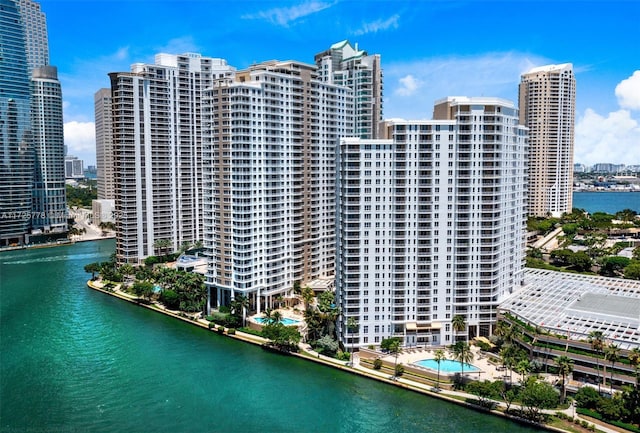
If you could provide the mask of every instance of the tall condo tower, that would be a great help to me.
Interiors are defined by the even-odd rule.
[[[59,233],[67,231],[67,209],[65,183],[65,158],[63,122],[62,94],[60,82],[57,77],[57,69],[53,66],[43,66],[34,68],[32,75],[32,121],[35,164],[33,191],[33,202],[32,229],[42,231],[46,233]]]
[[[518,124],[518,110],[512,102],[497,98],[477,97],[451,97],[436,102],[433,120],[416,121],[392,120],[383,122],[381,139],[342,138],[337,156],[336,287],[337,301],[342,312],[338,328],[341,341],[346,344],[364,347],[390,337],[400,337],[405,345],[446,345],[473,337],[491,335],[498,304],[523,281],[525,234],[525,203],[527,136],[526,129]],[[466,329],[458,333],[451,323],[457,314],[464,318]],[[348,318],[356,319],[357,330],[346,329]]]
[[[100,200],[108,199],[113,200],[115,196],[114,187],[114,157],[113,150],[112,119],[112,106],[111,89],[104,88],[97,91],[94,95],[95,129],[96,147],[97,183],[97,199]]]
[[[139,263],[149,256],[179,249],[185,243],[199,242],[203,238],[202,211],[202,166],[201,115],[202,91],[211,87],[213,79],[224,77],[233,70],[224,60],[204,57],[198,54],[189,53],[181,55],[157,54],[154,64],[134,64],[129,73],[111,73],[111,102],[113,106],[113,127],[114,187],[116,219],[116,256],[120,263]]]
[[[357,46],[353,47],[346,39],[333,45],[329,49],[315,55],[315,61],[318,68],[319,79],[329,83],[346,86],[353,90],[354,100],[354,133],[350,135],[362,138],[377,138],[379,126],[383,115],[383,76],[379,54],[368,55],[366,51],[359,50]]]
[[[520,123],[528,127],[530,139],[529,174],[529,214],[543,217],[548,215],[559,216],[572,210],[573,161],[574,143],[575,108],[576,83],[571,63],[557,65],[551,65],[535,68],[522,75],[519,90]]]
[[[46,21],[46,15],[42,12],[40,4],[31,0],[16,0],[20,13],[21,19],[25,28],[25,36],[27,41],[26,48],[27,63],[30,71],[37,67],[46,66],[50,64],[48,37]]]
[[[30,227],[33,175],[33,145],[31,133],[31,102],[30,71],[27,63],[25,30],[17,3],[12,0],[0,0],[0,74],[0,246],[16,245],[25,243],[25,237]]]
[[[322,278],[333,279],[335,247],[335,152],[340,137],[349,135],[353,130],[353,100],[351,89],[319,80],[316,66],[293,61],[271,61],[255,65],[230,77],[216,80],[211,90],[207,90],[203,107],[204,164],[203,173],[205,246],[209,259],[207,278],[210,308],[227,303],[238,294],[245,294],[258,311],[271,304],[273,298],[291,291],[295,282],[305,283]]]

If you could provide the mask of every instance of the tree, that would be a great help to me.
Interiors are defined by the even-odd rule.
[[[598,380],[597,378],[598,384],[598,392],[600,392],[600,382],[601,384],[599,361],[601,352],[604,348],[604,335],[602,331],[591,331],[588,335],[588,340],[591,346],[590,348],[596,352],[597,372]]]
[[[574,398],[577,406],[583,408],[592,410],[596,409],[599,401],[602,397],[600,395],[597,390],[589,386],[582,386],[576,393]]]
[[[561,402],[564,402],[566,398],[566,379],[569,374],[573,371],[573,361],[565,355],[560,356],[553,359],[557,366],[562,377],[562,387]]]
[[[268,324],[263,327],[263,335],[271,341],[270,345],[272,345],[283,351],[292,351],[296,350],[301,339],[301,336],[295,327],[288,327],[279,322]]]
[[[305,309],[305,310],[309,310],[311,306],[312,302],[314,298],[315,297],[314,292],[311,288],[307,286],[302,289],[302,296],[301,294],[304,303]]]
[[[392,337],[387,339],[383,339],[381,343],[381,348],[389,351],[389,353],[395,355],[394,372],[394,378],[396,377],[397,363],[398,356],[402,350],[401,344],[402,340],[398,337]]]
[[[632,260],[629,264],[629,265],[624,268],[624,278],[629,279],[636,280],[640,280],[640,261],[638,260]]]
[[[316,346],[319,350],[317,351],[330,356],[334,356],[339,349],[339,343],[330,336],[326,335],[316,341]]]
[[[631,260],[629,258],[620,256],[612,256],[602,259],[602,265],[600,270],[600,274],[604,276],[615,277],[620,275],[626,267],[630,264]]]
[[[350,365],[353,365],[354,343],[354,336],[353,338],[354,331],[358,329],[358,324],[355,319],[354,317],[348,317],[346,325],[351,334],[351,350]]]
[[[492,408],[495,403],[490,399],[497,397],[496,385],[492,382],[488,380],[482,381],[474,381],[469,384],[465,389],[465,391],[477,396],[479,404],[483,407]]]
[[[549,409],[554,408],[558,405],[559,396],[555,389],[550,384],[539,381],[530,376],[525,385],[521,390],[519,397],[523,407],[523,415],[534,422],[539,422],[543,421],[543,416],[542,409]]]
[[[445,352],[441,349],[437,349],[434,354],[434,359],[437,363],[438,364],[437,377],[436,390],[440,390],[439,386],[440,366],[441,361],[446,360],[447,358]]]
[[[464,341],[459,341],[453,345],[453,350],[455,359],[461,363],[461,379],[464,375],[464,365],[469,363],[473,361],[473,354],[471,351],[470,345]]]
[[[159,301],[168,309],[175,310],[179,309],[180,303],[179,295],[174,291],[170,289],[166,289],[161,291],[159,298]]]
[[[640,348],[636,347],[633,348],[633,349],[629,351],[629,353],[628,357],[630,365],[634,367],[634,369],[636,380],[636,388],[638,387],[639,383],[638,369],[640,364]]]
[[[231,314],[235,316],[237,319],[242,321],[242,326],[245,326],[246,318],[246,311],[249,306],[249,300],[247,296],[243,294],[238,294],[231,300],[230,304],[230,308]]]
[[[614,365],[620,358],[620,354],[621,350],[618,346],[614,344],[609,344],[605,349],[604,358],[611,363],[610,380],[611,393],[613,396],[613,373],[614,375],[613,369]]]
[[[168,249],[171,247],[172,243],[169,239],[159,239],[155,240],[153,245],[157,250],[158,248],[158,255],[166,256],[168,253]]]
[[[521,382],[524,383],[525,381],[526,375],[530,370],[531,372],[531,365],[528,359],[520,359],[515,366],[515,370],[521,375]]]
[[[100,270],[100,263],[96,262],[92,263],[91,263],[84,266],[84,271],[88,273],[91,273],[92,275],[91,279],[94,280],[95,278],[95,273],[99,272]]]
[[[154,286],[152,282],[146,281],[138,281],[133,284],[133,290],[136,296],[149,300],[154,292]]]
[[[452,319],[452,327],[453,329],[456,333],[464,331],[466,328],[466,321],[464,316],[462,315],[455,315]]]
[[[578,272],[582,272],[590,270],[593,265],[593,261],[587,253],[583,251],[579,251],[569,256],[569,262],[572,267]]]

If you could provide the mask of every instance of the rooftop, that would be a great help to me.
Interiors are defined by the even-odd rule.
[[[640,346],[640,281],[556,272],[547,270],[527,268],[525,272],[525,285],[502,303],[499,309],[508,311],[531,324],[559,334],[566,335],[573,340],[586,340],[591,331],[601,331],[606,339],[616,344],[623,349],[630,349]]]

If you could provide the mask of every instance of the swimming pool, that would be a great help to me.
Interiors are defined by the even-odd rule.
[[[447,373],[454,373],[462,371],[462,365],[459,361],[446,359],[440,362],[440,372]],[[414,362],[415,365],[433,370],[438,372],[438,363],[433,359],[425,359]],[[471,364],[465,363],[464,366],[464,372],[477,372],[481,370],[479,368]]]
[[[297,325],[301,322],[300,321],[288,318],[282,318],[279,322],[286,326]],[[255,317],[257,318],[252,319],[258,323],[263,324],[266,322],[266,319],[261,317]]]

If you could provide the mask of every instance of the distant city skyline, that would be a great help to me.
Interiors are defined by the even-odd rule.
[[[47,15],[52,63],[58,66],[65,105],[65,138],[70,152],[92,165],[95,161],[93,94],[101,88],[109,86],[107,73],[128,71],[133,62],[150,62],[159,51],[174,54],[197,52],[205,56],[223,58],[238,69],[269,59],[295,60],[313,64],[313,54],[345,38],[380,56],[385,78],[384,101],[384,118],[431,119],[434,100],[448,96],[496,96],[516,102],[520,75],[530,68],[548,64],[573,63],[577,80],[575,162],[590,165],[597,163],[640,163],[640,69],[634,53],[637,49],[636,18],[640,13],[640,3],[626,0],[607,2],[602,1],[438,2],[377,1],[372,3],[341,1],[259,2],[143,1],[127,2],[117,1],[41,0],[42,8]],[[114,28],[131,30],[113,32]],[[558,16],[572,18],[559,21]]]

